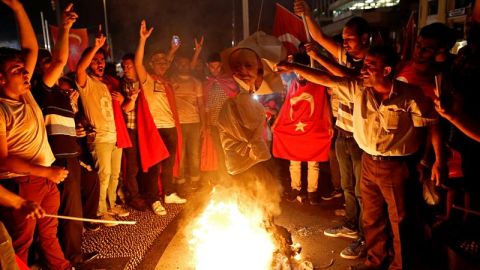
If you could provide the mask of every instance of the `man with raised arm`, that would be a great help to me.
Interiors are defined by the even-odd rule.
[[[335,148],[340,170],[341,184],[345,199],[345,219],[343,224],[325,229],[324,234],[331,237],[344,237],[356,239],[340,253],[341,257],[348,259],[355,259],[365,255],[365,244],[361,222],[362,206],[360,187],[361,159],[362,151],[353,137],[353,103],[345,100],[340,100],[332,93],[332,104],[338,104],[338,110],[331,112],[336,118],[336,125],[337,137],[335,141]],[[319,25],[317,25],[311,14],[309,7],[304,0],[295,0],[294,5],[295,13],[300,16],[304,16],[313,40],[317,42],[336,59],[337,63],[324,56],[319,55],[312,44],[306,44],[307,53],[333,75],[341,77],[358,77],[369,47],[370,29],[368,22],[360,17],[354,17],[346,23],[342,31],[343,43],[338,43],[331,37],[325,35]]]
[[[165,215],[166,211],[159,200],[158,193],[158,177],[160,176],[162,182],[163,192],[165,195],[164,202],[168,204],[170,203],[181,204],[185,203],[186,199],[179,197],[176,190],[173,179],[174,170],[174,166],[180,155],[178,138],[181,134],[180,127],[173,90],[171,83],[165,78],[165,74],[171,65],[172,53],[166,54],[161,52],[157,52],[152,55],[150,63],[152,70],[152,74],[148,74],[143,62],[145,45],[154,28],[147,29],[144,19],[141,23],[139,34],[139,41],[135,55],[135,65],[138,77],[149,106],[155,125],[169,153],[169,157],[149,169],[147,175],[147,190],[146,199],[150,204],[155,214],[160,215]]]
[[[406,221],[409,213],[406,209],[407,195],[409,191],[409,173],[407,165],[409,160],[417,151],[422,143],[423,128],[434,124],[438,121],[432,105],[419,89],[414,86],[393,79],[397,56],[393,49],[383,46],[369,48],[361,74],[361,79],[342,78],[317,70],[291,63],[282,63],[278,65],[279,70],[288,70],[296,72],[310,81],[330,87],[341,99],[354,104],[353,115],[353,135],[359,146],[365,152],[362,156],[361,189],[363,205],[363,214],[362,218],[367,250],[367,257],[364,264],[353,266],[352,269],[380,269],[389,264],[388,269],[411,269],[406,262],[409,257],[404,255],[408,249],[404,240],[408,239],[409,233]],[[389,241],[393,246],[393,258],[388,258],[389,250]],[[438,181],[439,175],[432,175],[432,180]],[[393,234],[393,241],[390,240],[390,229]]]
[[[97,213],[103,220],[111,221],[115,220],[114,216],[126,217],[130,214],[120,206],[116,204],[118,179],[120,173],[122,153],[122,148],[130,147],[131,144],[120,107],[124,100],[123,96],[120,92],[120,83],[114,78],[105,74],[105,62],[106,54],[102,49],[106,39],[102,34],[95,39],[94,47],[87,48],[83,53],[81,58],[77,66],[76,76],[76,82],[79,89],[85,115],[90,125],[93,126],[94,132],[88,134],[89,138],[90,150],[95,161],[95,165],[98,171],[100,191],[99,202]],[[114,226],[115,224],[110,223],[106,226]]]
[[[70,88],[66,91],[61,89],[58,83],[69,56],[69,32],[78,15],[73,10],[73,4],[69,4],[63,13],[57,42],[52,54],[46,50],[41,50],[38,58],[36,71],[34,75],[33,94],[43,113],[49,142],[56,159],[54,165],[67,168],[69,172],[68,176],[59,187],[60,193],[60,205],[59,214],[68,216],[82,217],[81,184],[80,164],[78,159],[80,148],[76,140],[75,115],[78,110],[78,92]],[[61,220],[59,224],[59,238],[65,255],[73,265],[79,266],[84,260],[88,260],[99,253],[94,253],[82,255],[81,247],[83,228],[82,222],[65,220]]]
[[[56,185],[64,180],[69,172],[63,168],[51,166],[55,159],[47,139],[47,135],[41,110],[35,101],[30,91],[30,80],[34,70],[38,53],[38,46],[34,31],[27,15],[21,3],[16,0],[3,0],[3,3],[10,7],[14,13],[20,36],[19,42],[22,51],[8,48],[0,48],[0,184],[4,187],[27,200],[35,202],[43,208],[47,214],[57,214],[60,202],[58,189]],[[34,233],[38,232],[39,242],[44,258],[49,269],[70,269],[71,265],[62,252],[57,236],[58,219],[49,217],[40,219],[27,219],[20,206],[13,209],[1,209],[0,216],[12,238],[13,247],[19,258],[26,263],[28,259],[28,251],[33,241]]]

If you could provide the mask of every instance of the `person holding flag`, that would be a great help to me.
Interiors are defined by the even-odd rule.
[[[326,98],[325,87],[307,81],[302,77],[297,75],[296,79],[292,80],[283,106],[273,127],[273,155],[276,157],[290,160],[291,189],[288,198],[289,200],[294,201],[299,196],[301,189],[301,162],[308,162],[308,172],[307,176],[308,188],[307,187],[309,204],[315,205],[319,203],[317,192],[318,186],[319,167],[319,162],[323,162],[328,161],[332,130],[329,114],[329,106]],[[294,56],[294,61],[301,64],[308,65],[309,61],[308,57],[302,57],[301,53]]]
[[[353,103],[347,100],[342,100],[333,92],[332,97],[332,104],[338,104],[338,109],[331,111],[336,118],[336,126],[337,136],[335,142],[335,149],[340,171],[341,184],[345,199],[345,223],[324,230],[324,235],[331,237],[347,237],[355,240],[340,253],[341,258],[356,259],[365,255],[365,243],[361,221],[362,211],[362,201],[360,189],[361,161],[362,151],[353,136]],[[343,42],[339,43],[332,38],[326,35],[312,17],[310,9],[305,0],[294,0],[294,10],[297,15],[304,16],[313,40],[317,42],[336,59],[336,62],[317,54],[314,47],[306,44],[307,53],[326,69],[329,73],[335,76],[349,78],[358,78],[369,48],[370,29],[368,22],[363,17],[354,17],[348,20],[342,31]],[[326,197],[322,199],[328,199],[334,196]]]

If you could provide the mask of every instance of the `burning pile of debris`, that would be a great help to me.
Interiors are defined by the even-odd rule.
[[[199,270],[235,269],[268,270],[308,270],[313,269],[312,263],[301,259],[301,245],[293,243],[290,232],[285,228],[274,224],[272,216],[261,203],[250,198],[240,191],[229,189],[214,189],[205,208],[190,225],[189,232],[189,245],[194,257],[194,269]]]

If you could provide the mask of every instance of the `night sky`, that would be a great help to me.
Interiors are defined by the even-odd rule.
[[[182,41],[182,52],[186,54],[192,54],[194,45],[193,38],[205,34],[205,43],[204,58],[209,52],[218,51],[231,45],[233,34],[237,43],[242,39],[242,27],[241,0],[118,0],[106,0],[107,4],[108,18],[114,53],[117,60],[124,54],[135,50],[138,38],[139,23],[142,19],[146,19],[148,25],[156,28],[147,44],[147,54],[155,50],[168,48],[172,34],[179,35]],[[102,0],[79,0],[69,1],[59,0],[62,8],[69,2],[73,2],[75,10],[80,16],[79,20],[75,23],[74,28],[88,28],[91,39],[98,24],[104,24]],[[31,0],[22,1],[35,28],[40,45],[43,45],[40,11],[43,11],[45,18],[52,24],[56,24],[56,16],[50,0]],[[0,3],[0,46],[15,46],[16,32],[11,11],[4,5]],[[264,0],[260,30],[271,34],[276,1],[292,10],[292,0]],[[250,0],[250,25],[251,33],[256,32],[262,0]],[[236,32],[232,33],[232,26],[233,8],[235,8],[235,14]]]

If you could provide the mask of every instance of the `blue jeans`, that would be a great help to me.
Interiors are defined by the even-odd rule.
[[[361,158],[363,152],[355,141],[353,137],[346,137],[340,134],[338,135],[335,144],[337,157],[339,165],[341,181],[341,186],[344,192],[345,204],[345,225],[351,229],[359,230],[361,236],[363,234],[363,230],[361,224],[362,206],[360,190],[361,164]]]

